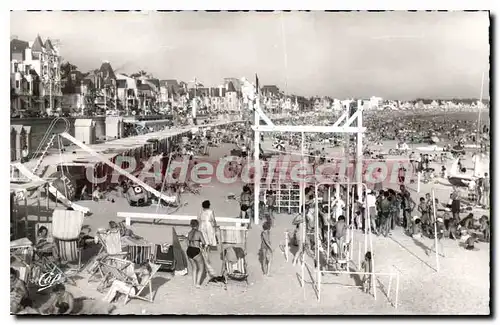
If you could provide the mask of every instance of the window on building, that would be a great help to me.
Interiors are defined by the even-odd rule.
[[[16,89],[19,89],[20,87],[20,81],[18,80],[16,80]]]
[[[76,73],[72,73],[71,76],[71,80],[74,81],[76,80]]]
[[[25,73],[28,74],[29,74],[29,66],[25,66]]]
[[[16,63],[14,63],[14,72],[17,73],[18,71],[18,64]]]

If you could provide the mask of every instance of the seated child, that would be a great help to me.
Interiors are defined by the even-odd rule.
[[[469,237],[465,242],[465,249],[468,250],[474,250],[474,243],[477,242],[477,237],[475,233],[472,233]]]
[[[481,231],[483,235],[483,239],[485,242],[489,242],[490,240],[490,226],[488,218],[486,215],[482,215],[484,216],[481,216],[480,221],[481,226],[480,227],[480,231]]]

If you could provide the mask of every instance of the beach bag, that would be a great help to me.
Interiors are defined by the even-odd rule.
[[[154,264],[160,265],[159,271],[168,272],[174,272],[176,264],[175,262],[173,245],[168,244],[164,243],[165,244],[155,244],[155,253]]]

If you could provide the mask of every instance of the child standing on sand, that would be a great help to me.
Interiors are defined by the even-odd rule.
[[[261,243],[262,265],[262,269],[265,276],[269,275],[270,268],[272,259],[272,250],[270,236],[270,225],[269,221],[266,221],[263,225],[262,227],[263,229],[261,233]]]
[[[444,235],[444,231],[445,231],[443,219],[439,217],[436,222],[436,226],[437,234],[433,234],[438,237],[437,238],[437,245],[436,247],[436,242],[434,241],[432,246],[428,252],[427,250],[427,255],[435,249],[439,255],[439,247],[441,250],[441,256],[445,257],[444,252],[443,245],[441,240],[443,239]]]
[[[362,270],[365,274],[364,273],[362,281],[363,291],[366,293],[370,293],[372,273],[373,272],[372,265],[372,258],[371,253],[369,250],[365,255],[364,261],[362,263]]]

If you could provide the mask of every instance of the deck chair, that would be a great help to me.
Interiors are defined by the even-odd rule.
[[[122,240],[119,229],[115,229],[102,233],[97,233],[97,237],[101,245],[100,254],[104,253],[104,255],[108,256],[121,258],[125,258],[128,253],[122,250]]]
[[[11,266],[18,271],[19,277],[22,280],[26,283],[30,280],[30,266],[32,261],[33,255],[33,246],[30,240],[26,238],[22,238],[10,242],[10,246]]]
[[[101,291],[115,280],[119,280],[126,283],[130,283],[134,280],[133,276],[134,264],[132,261],[109,256],[105,259],[98,261],[99,266],[96,271],[102,276],[98,285],[98,291]]]
[[[52,236],[57,246],[61,260],[67,262],[77,262],[77,268],[72,270],[78,272],[81,270],[81,247],[79,247],[80,235],[84,220],[84,215],[81,211],[67,210],[54,210],[52,218]]]
[[[124,300],[124,305],[128,303],[128,301],[135,298],[149,302],[153,302],[154,297],[154,293],[152,287],[151,280],[153,279],[160,268],[160,265],[148,262],[151,268],[151,273],[143,278],[137,284],[137,280],[133,285],[137,290],[137,294],[133,294],[132,295],[130,291],[126,296]],[[148,286],[149,292],[149,296],[141,296],[142,291]]]
[[[222,275],[225,279],[226,284],[228,284],[230,279],[236,283],[244,283],[247,288],[248,285],[248,271],[246,258],[247,252],[246,248],[247,236],[247,230],[245,227],[223,226],[219,226],[219,239],[222,262]]]
[[[112,263],[117,260],[125,260],[128,254],[128,253],[122,250],[121,236],[119,229],[115,229],[105,232],[98,232],[96,236],[98,240],[101,245],[101,248],[94,260],[92,264],[87,270],[90,275],[87,282],[90,282],[96,278],[99,274],[101,277],[101,283],[106,274],[105,270],[108,263],[108,259]]]

